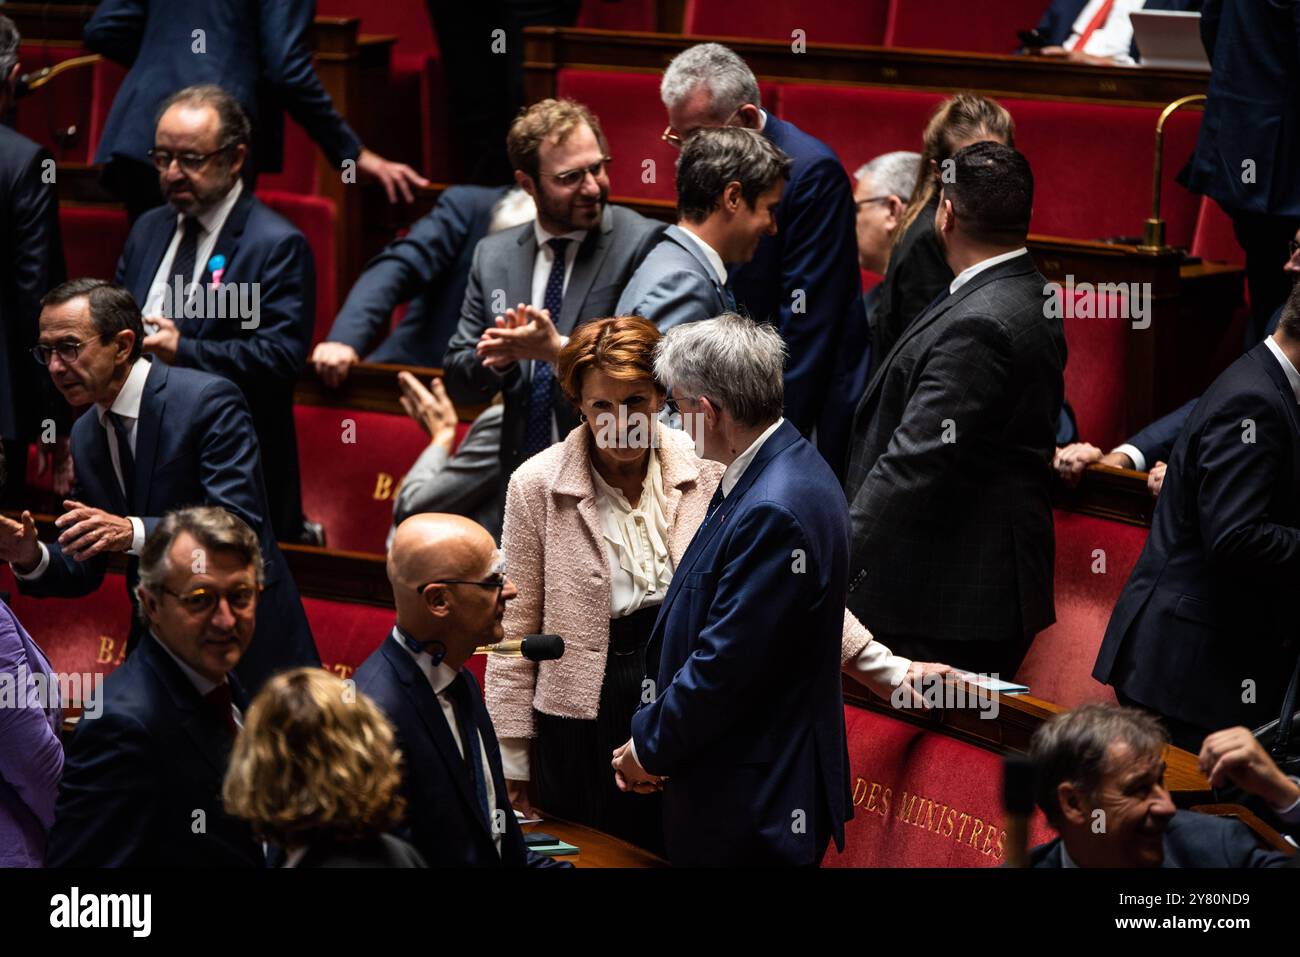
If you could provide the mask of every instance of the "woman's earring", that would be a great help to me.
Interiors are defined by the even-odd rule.
[[[582,413],[579,414],[579,419],[581,423],[586,423],[587,419],[586,415]]]

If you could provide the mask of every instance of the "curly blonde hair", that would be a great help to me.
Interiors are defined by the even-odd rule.
[[[402,777],[400,752],[395,748],[393,728],[374,703],[351,684],[320,668],[303,667],[278,675],[263,688],[245,714],[243,729],[233,748],[222,792],[227,813],[249,822],[258,838],[289,848],[325,839],[352,843],[388,831],[401,820],[405,804],[398,792]]]

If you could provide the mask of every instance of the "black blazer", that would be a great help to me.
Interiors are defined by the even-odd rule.
[[[208,710],[197,690],[155,638],[149,636],[104,683],[102,715],[82,717],[67,747],[63,776],[47,853],[47,867],[261,867],[265,859],[247,823],[226,816],[220,796],[230,752],[230,737],[218,718]],[[232,675],[232,698],[242,711],[248,706],[243,690]]]
[[[414,223],[406,234],[392,241],[369,263],[352,288],[326,339],[346,344],[363,355],[387,325],[392,311],[403,302],[411,302],[399,325],[366,357],[366,361],[432,367],[441,365],[449,341],[456,328],[476,245],[488,233],[493,205],[507,193],[508,187],[450,186],[441,195],[434,209]]]
[[[1060,318],[1044,318],[1044,279],[1026,254],[986,269],[910,324],[878,367],[857,410],[847,487],[853,531],[848,607],[877,634],[900,634],[944,640],[1012,641],[1025,639],[1053,622],[1054,539],[1050,496],[1055,430],[1062,403],[1066,346]]]
[[[51,159],[49,151],[0,124],[0,439],[34,439],[42,421],[56,405],[48,375],[34,362],[28,351],[37,343],[41,296],[65,279],[65,265],[59,225],[57,196],[54,184],[43,182],[44,162]],[[9,462],[9,472],[21,475],[25,461]]]
[[[256,635],[236,671],[252,695],[276,671],[301,665],[319,665],[320,661],[297,590],[266,520],[266,504],[256,438],[246,404],[238,389],[226,379],[193,370],[172,368],[153,360],[142,396],[135,451],[136,485],[132,502],[126,502],[112,467],[107,437],[93,406],[74,423],[70,444],[77,470],[72,498],[117,515],[141,517],[147,535],[151,534],[167,511],[188,505],[204,504],[224,507],[243,519],[258,535],[265,566],[265,590],[258,601]],[[18,580],[20,592],[37,596],[79,597],[97,590],[110,563],[108,554],[80,562],[64,555],[57,541],[48,543],[50,566],[37,580]],[[128,557],[126,584],[133,608],[130,644],[133,648],[145,632],[134,611],[139,559]]]
[[[266,206],[245,186],[224,224],[212,253],[226,259],[220,285],[258,291],[254,318],[247,320],[207,316],[178,319],[181,335],[175,364],[225,376],[241,388],[252,412],[266,478],[272,527],[281,539],[296,539],[301,529],[302,511],[296,433],[292,407],[294,386],[305,363],[315,316],[315,272],[313,255],[302,232]],[[177,213],[169,204],[144,213],[133,226],[116,269],[115,281],[127,288],[142,306],[176,229]],[[210,263],[204,264],[200,282],[206,291],[214,279]]]
[[[1175,813],[1163,837],[1164,859],[1161,868],[1232,868],[1281,867],[1289,865],[1290,857],[1275,850],[1261,848],[1258,840],[1246,825],[1235,819],[1181,810]],[[1062,839],[1058,838],[1030,850],[1030,866],[1036,868],[1062,868]]]
[[[1205,108],[1194,156],[1181,181],[1191,190],[1213,197],[1229,214],[1254,213],[1295,218],[1300,216],[1300,142],[1300,5],[1292,0],[1256,0],[1246,3],[1205,0],[1201,23],[1202,40],[1212,65]],[[1245,161],[1251,161],[1252,177],[1243,183]]]
[[[248,113],[254,135],[251,161],[258,171],[279,171],[282,166],[284,115],[286,109],[335,165],[358,156],[362,145],[355,133],[336,111],[314,72],[309,34],[315,15],[315,2],[305,0],[102,0],[84,30],[84,46],[130,68],[113,103],[94,159],[100,165],[120,156],[146,164],[146,151],[152,147],[158,108],[169,95],[189,85],[215,82],[237,99]],[[192,30],[205,30],[206,52],[195,52]]]
[[[430,866],[562,866],[525,848],[522,832],[509,805],[496,734],[473,675],[464,671],[473,691],[474,719],[486,750],[498,804],[505,810],[501,852],[498,856],[489,823],[482,820],[467,769],[428,680],[413,659],[389,634],[355,672],[356,688],[370,696],[392,722],[404,761],[402,792],[406,802],[406,819],[398,834],[413,845]]]
[[[357,843],[328,842],[312,844],[297,864],[297,868],[427,868],[427,864],[417,850],[405,841],[391,834],[383,834]]]
[[[1225,369],[1197,403],[1176,441],[1145,547],[1113,611],[1092,675],[1151,709],[1209,732],[1233,725],[1259,726],[1278,717],[1284,691],[1300,648],[1292,594],[1300,575],[1300,421],[1296,400],[1282,367],[1263,342]],[[1246,680],[1254,683],[1254,702],[1242,702]]]

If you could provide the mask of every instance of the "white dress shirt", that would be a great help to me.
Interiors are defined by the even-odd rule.
[[[1021,255],[1027,255],[1028,250],[1024,247],[988,258],[966,268],[954,278],[949,287],[949,294],[955,294],[959,289],[970,281],[982,271]]]
[[[1266,345],[1280,364],[1297,399],[1300,404],[1300,373],[1277,344],[1273,336],[1269,336],[1264,339]],[[1122,443],[1113,449],[1113,453],[1121,453],[1126,455],[1132,460],[1134,471],[1148,471],[1148,465],[1154,463],[1147,463],[1144,454],[1135,446],[1128,443]]]
[[[461,758],[465,757],[465,744],[462,740],[453,701],[447,691],[457,675],[457,671],[444,663],[435,666],[431,657],[423,651],[417,652],[406,645],[395,628],[389,637],[412,658],[428,680],[437,699]],[[481,735],[476,730],[476,741],[479,758],[478,771],[485,783],[488,805],[493,818],[498,810],[504,810],[507,815],[513,813],[508,803],[503,809],[498,803],[492,773]],[[501,854],[502,829],[491,827],[492,819],[488,821],[498,855]],[[473,716],[466,716],[468,722],[473,724]]]
[[[1133,37],[1133,30],[1130,18],[1131,13],[1144,8],[1145,0],[1116,0],[1107,20],[1093,32],[1082,52],[1095,56],[1111,58],[1122,64],[1130,64],[1134,62],[1130,54]],[[1106,0],[1088,0],[1074,23],[1070,34],[1063,45],[1065,49],[1073,51],[1082,35],[1095,16],[1099,13]]]
[[[201,277],[214,253],[223,252],[215,249],[216,243],[228,217],[243,190],[242,179],[236,179],[234,186],[214,207],[196,217],[201,227],[197,242],[194,274],[186,277],[186,288]],[[152,283],[142,311],[143,316],[147,319],[165,314],[164,305],[172,294],[173,275],[171,268],[183,234],[185,217],[178,213],[176,217],[176,227]],[[168,317],[179,320],[179,314]],[[173,304],[172,312],[178,312]]]
[[[140,407],[144,388],[151,366],[151,360],[144,356],[135,361],[123,385],[110,407],[96,402],[95,411],[101,426],[105,431],[111,462],[119,487],[126,492],[120,461],[117,433],[107,415],[110,411],[123,418],[126,429],[131,453],[134,458],[137,441]],[[45,543],[39,543],[40,555],[39,563],[31,572],[24,574],[11,566],[16,578],[27,580],[38,579],[49,566],[49,553]],[[126,554],[138,556],[145,542],[145,531],[142,519],[127,515],[133,529],[132,543]]]
[[[655,450],[652,446],[640,497],[635,507],[630,504],[622,491],[608,484],[591,464],[590,470],[596,492],[596,504],[604,540],[611,582],[610,618],[618,618],[661,603],[671,582],[673,568],[668,543],[670,531],[667,521],[667,498],[663,488],[662,473]]]
[[[679,225],[680,229],[699,247],[714,270],[718,278],[720,284],[725,286],[728,276],[727,270],[721,257],[715,249],[686,225]]]

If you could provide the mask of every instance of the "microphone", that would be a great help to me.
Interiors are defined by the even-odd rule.
[[[491,654],[512,657],[522,657],[536,662],[559,659],[563,656],[565,648],[563,638],[558,635],[530,635],[520,640],[504,641],[495,644],[482,646],[475,649],[475,654]]]
[[[1025,756],[1008,754],[1004,759],[1004,776],[1003,803],[1007,814],[1006,827],[1007,842],[1005,864],[1009,867],[1028,868],[1028,824],[1034,805],[1035,767]]]

